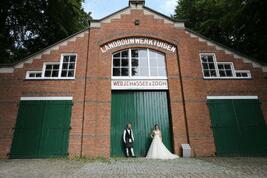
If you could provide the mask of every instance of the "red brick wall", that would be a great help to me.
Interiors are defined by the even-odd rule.
[[[70,42],[67,46],[62,47],[48,55],[43,55],[41,59],[34,60],[32,64],[25,64],[22,69],[16,69],[14,73],[10,74],[0,74],[0,158],[5,158],[10,149],[13,133],[12,129],[15,125],[19,99],[22,96],[74,96],[74,102],[71,121],[72,130],[70,134],[69,153],[72,155],[80,155],[82,145],[82,156],[97,157],[109,157],[110,151],[111,88],[111,63],[112,53],[123,48],[117,48],[103,54],[99,46],[115,39],[129,37],[140,36],[144,36],[166,41],[176,46],[178,50],[177,54],[160,49],[152,48],[166,53],[169,87],[171,119],[173,132],[174,148],[175,152],[179,154],[181,153],[180,143],[187,143],[187,138],[186,123],[188,123],[189,140],[194,152],[195,156],[212,156],[215,152],[215,147],[212,133],[209,113],[206,101],[207,95],[257,95],[261,99],[263,112],[267,124],[267,85],[266,74],[259,69],[253,68],[251,64],[246,64],[230,55],[225,54],[223,51],[218,51],[213,47],[208,46],[207,44],[189,36],[184,29],[177,29],[171,24],[164,23],[162,19],[156,19],[151,15],[144,15],[142,11],[133,9],[131,15],[122,15],[120,19],[113,20],[109,23],[102,24],[100,28],[94,28],[90,29],[90,38],[88,43],[88,34],[74,42]],[[78,54],[77,68],[75,80],[62,80],[30,81],[24,80],[25,75],[27,70],[41,70],[43,62],[52,61],[59,61],[60,54],[66,52],[74,52]],[[234,62],[236,69],[242,69],[251,70],[253,78],[252,80],[203,80],[199,55],[200,52],[215,52],[218,61]],[[139,19],[141,23],[138,27],[134,25],[134,19]],[[83,137],[82,134],[82,124],[84,123]],[[87,58],[87,47],[89,51]],[[86,65],[88,69],[86,74]]]
[[[60,47],[60,49],[52,52],[48,55],[43,55],[41,59],[35,59],[32,64],[24,64],[23,69],[16,69],[14,73],[10,74],[0,74],[0,149],[0,158],[6,158],[11,146],[13,134],[13,129],[15,126],[20,97],[25,96],[29,97],[32,96],[73,96],[74,102],[72,113],[71,124],[72,129],[70,134],[69,149],[69,153],[79,155],[80,152],[81,128],[83,108],[84,88],[85,80],[85,72],[87,53],[88,33],[83,38],[79,38],[74,42],[69,42],[67,46]],[[78,54],[77,61],[76,80],[44,80],[40,81],[30,80],[25,80],[26,71],[31,70],[42,70],[43,62],[58,61],[60,60],[61,53],[65,52],[74,52]]]

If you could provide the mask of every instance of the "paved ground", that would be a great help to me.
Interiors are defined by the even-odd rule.
[[[180,159],[164,161],[156,160],[147,160],[143,158],[136,158],[134,159],[113,159],[106,161],[92,161],[83,159],[81,160],[54,159],[32,160],[0,160],[0,178],[7,178],[11,177],[28,178],[50,177],[52,178],[63,177],[132,177],[196,177],[207,178],[211,177],[218,178],[225,178],[229,177],[234,178],[267,178],[267,158],[204,158]]]

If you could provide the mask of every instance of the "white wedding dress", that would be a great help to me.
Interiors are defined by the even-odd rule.
[[[162,141],[161,136],[161,131],[159,130],[157,131],[153,131],[154,138],[153,139],[147,154],[146,158],[151,159],[175,159],[180,157],[176,155],[171,153],[165,146]]]

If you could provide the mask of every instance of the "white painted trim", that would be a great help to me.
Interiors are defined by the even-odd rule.
[[[77,66],[78,56],[78,54],[76,53],[62,53],[61,56],[60,64],[59,77],[61,79],[75,79]],[[68,56],[66,55],[75,55],[76,57],[75,65],[74,70],[74,76],[72,77],[62,77],[60,76],[62,71],[63,62],[64,56]]]
[[[129,8],[125,9],[122,11],[118,13],[114,14],[111,16],[107,18],[100,22],[103,23],[111,23],[111,20],[117,19],[121,19],[121,15],[124,15],[131,14],[131,9],[133,8]]]
[[[12,67],[3,67],[5,68],[0,68],[0,73],[13,73],[14,72],[14,68]]]
[[[252,77],[251,72],[248,70],[236,70],[233,62],[218,62],[216,56],[216,54],[214,53],[199,53],[200,61],[202,72],[203,78],[206,79],[211,79],[209,80],[216,79],[222,80],[226,79],[230,80],[231,79],[251,79]],[[209,55],[213,56],[215,67],[217,77],[208,77],[204,76],[204,71],[202,63],[202,61],[201,56],[204,55]],[[232,77],[221,77],[220,75],[218,65],[221,64],[230,64],[231,66],[232,71],[233,75]],[[248,75],[248,77],[236,77],[236,72],[246,72]]]
[[[166,55],[163,53],[159,51],[147,48],[128,48],[129,62],[129,67],[130,71],[129,72],[129,76],[113,76],[113,60],[114,54],[124,51],[126,51],[127,50],[123,50],[115,52],[112,54],[111,69],[111,79],[116,80],[167,80],[168,78],[167,74],[166,72],[166,76],[150,76],[150,62],[149,53],[151,50],[161,54],[164,56],[165,62],[165,69],[167,72],[166,59]],[[140,49],[147,50],[148,60],[148,68],[149,76],[132,76],[132,50],[134,50],[135,49]],[[158,68],[157,69],[158,71]]]
[[[6,67],[0,68],[0,73],[13,73],[15,70],[15,68],[21,68],[23,67],[25,63],[30,64],[34,61],[32,60],[41,59],[42,55],[46,54],[50,54],[52,50],[53,51],[58,50],[59,48],[63,46],[67,46],[69,42],[72,42],[77,40],[77,38],[81,38],[85,36],[85,34],[88,34],[89,32],[89,30],[87,30],[82,32],[81,32],[72,37],[53,46],[52,46],[44,51],[36,54],[36,55],[33,56],[28,58],[21,62],[11,67]]]
[[[184,22],[177,22],[173,25],[177,28],[182,29],[186,28],[185,27],[185,26]]]
[[[24,79],[41,79],[37,77],[31,78],[30,75],[32,73],[36,73],[34,74],[41,73],[41,77],[42,75],[42,71],[27,71],[26,74],[26,78]]]
[[[216,54],[214,53],[199,53],[200,64],[201,66],[203,78],[219,78],[218,66],[217,63]],[[214,63],[217,77],[205,77],[204,72],[204,71],[202,63],[202,55],[209,55],[213,56]]]
[[[255,100],[259,99],[258,96],[207,96],[208,101],[210,99],[219,99],[217,100],[222,99],[257,99]]]
[[[65,97],[21,97],[20,100],[23,101],[30,101],[45,100],[73,100],[73,97],[69,97],[67,96]]]
[[[143,5],[135,5],[131,4],[128,8],[124,9],[124,10],[114,14],[111,16],[99,22],[92,22],[92,25],[91,23],[90,27],[95,28],[100,28],[102,23],[111,23],[112,20],[117,19],[121,19],[121,16],[124,15],[130,15],[132,12],[132,10],[142,10],[144,14],[145,15],[149,15],[153,16],[154,19],[158,19],[163,20],[164,23],[167,24],[173,24],[175,28],[182,29],[186,28],[185,27],[184,22],[174,22],[171,20],[161,16],[152,11],[148,9],[143,8]]]
[[[168,90],[168,80],[154,80],[156,79],[148,80],[124,80],[118,79],[120,80],[112,80],[111,83],[111,89],[114,90]]]
[[[60,61],[58,62],[45,62],[43,63],[42,76],[43,80],[44,78],[48,79],[59,78],[60,73],[59,72],[60,72],[60,68],[61,64]],[[45,77],[45,70],[47,65],[59,65],[59,66],[58,77]]]
[[[252,78],[248,73],[248,77],[203,77],[204,79],[208,79],[212,80],[216,79],[221,80],[227,80],[240,79],[244,80],[248,79],[252,79]]]
[[[42,71],[28,71],[27,70],[26,75],[25,79],[28,80],[71,80],[75,79],[77,66],[78,57],[77,53],[62,53],[60,59],[60,61],[56,62],[44,62],[43,64]],[[75,55],[76,57],[74,72],[74,76],[72,77],[62,77],[60,76],[62,71],[63,62],[64,56],[68,56],[66,55]],[[45,73],[46,65],[50,65],[48,64],[59,64],[59,72],[58,77],[45,77]],[[33,78],[30,78],[29,75],[32,72],[41,72],[42,74],[42,76],[38,78],[37,77]]]
[[[101,28],[101,23],[99,22],[91,22],[90,24],[90,28]]]
[[[220,45],[214,43],[203,38],[198,35],[196,35],[191,32],[187,30],[186,31],[185,33],[190,34],[188,35],[192,38],[196,38],[201,42],[205,42],[208,46],[212,46],[216,48],[216,50],[221,50],[226,54],[234,55],[232,56],[236,59],[240,59],[245,63],[249,63],[255,68],[261,68],[263,72],[267,72],[267,66],[264,66],[252,60],[235,53],[236,52],[233,52]]]

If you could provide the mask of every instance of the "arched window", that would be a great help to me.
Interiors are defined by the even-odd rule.
[[[112,73],[113,78],[167,78],[166,66],[165,61],[165,56],[163,53],[155,51],[156,50],[146,49],[128,49],[126,50],[120,51],[113,54]]]

